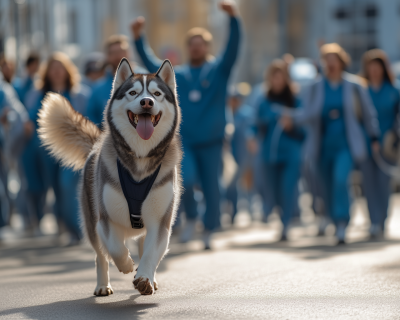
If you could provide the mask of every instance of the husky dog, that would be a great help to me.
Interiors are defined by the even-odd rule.
[[[172,224],[176,214],[181,192],[180,164],[182,155],[179,132],[180,116],[180,109],[177,101],[175,75],[170,62],[166,59],[156,74],[134,74],[127,59],[122,59],[120,63],[114,79],[111,98],[105,110],[103,120],[103,131],[99,130],[96,125],[74,110],[68,102],[60,95],[51,93],[45,97],[39,115],[39,134],[43,143],[62,164],[77,170],[83,169],[79,197],[83,223],[85,232],[96,253],[97,284],[94,295],[108,295],[113,293],[109,277],[109,261],[113,261],[120,272],[127,274],[134,271],[134,263],[124,242],[130,238],[139,239],[139,251],[140,263],[133,281],[134,287],[143,295],[152,295],[157,288],[155,272],[168,247]],[[136,197],[136,191],[143,193],[140,187],[141,182],[151,179],[152,184],[145,185],[147,194]],[[129,194],[128,186],[139,187]]]

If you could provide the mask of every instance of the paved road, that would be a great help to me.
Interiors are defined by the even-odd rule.
[[[94,256],[89,246],[59,248],[53,235],[31,240],[15,239],[6,243],[0,250],[0,319],[325,319],[400,319],[400,238],[396,232],[399,228],[400,214],[396,210],[391,219],[391,234],[386,241],[370,242],[365,240],[366,229],[354,219],[352,230],[349,235],[350,244],[344,247],[335,247],[333,237],[318,238],[309,236],[310,228],[299,228],[292,230],[289,243],[276,243],[277,229],[273,221],[270,225],[256,224],[234,228],[217,235],[213,243],[215,249],[210,252],[200,251],[200,242],[194,241],[186,245],[178,244],[174,238],[170,253],[161,263],[157,278],[161,289],[153,296],[140,296],[132,286],[133,275],[121,275],[114,266],[110,272],[114,294],[108,297],[92,297],[95,281]],[[136,246],[130,243],[133,260],[138,261]]]

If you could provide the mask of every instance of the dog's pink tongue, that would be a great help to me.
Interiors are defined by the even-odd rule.
[[[147,140],[151,137],[154,131],[154,127],[152,122],[151,119],[151,115],[149,114],[142,114],[138,115],[138,122],[136,128],[137,132],[142,139]]]

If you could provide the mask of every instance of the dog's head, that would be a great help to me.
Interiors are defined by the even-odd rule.
[[[120,63],[114,79],[112,97],[107,112],[107,121],[112,131],[114,127],[119,132],[132,150],[134,150],[140,156],[146,156],[149,151],[153,149],[164,140],[173,135],[179,123],[180,114],[176,96],[176,88],[175,75],[171,63],[166,59],[156,74],[134,74],[127,59],[123,58]]]

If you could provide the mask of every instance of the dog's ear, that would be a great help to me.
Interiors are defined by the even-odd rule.
[[[176,84],[175,75],[171,62],[168,60],[164,60],[163,64],[161,66],[158,71],[157,70],[156,76],[160,77],[168,86],[172,91],[174,94],[176,91]]]
[[[129,62],[126,58],[122,58],[118,67],[116,73],[113,84],[113,95],[117,89],[130,77],[134,74],[132,70]]]

